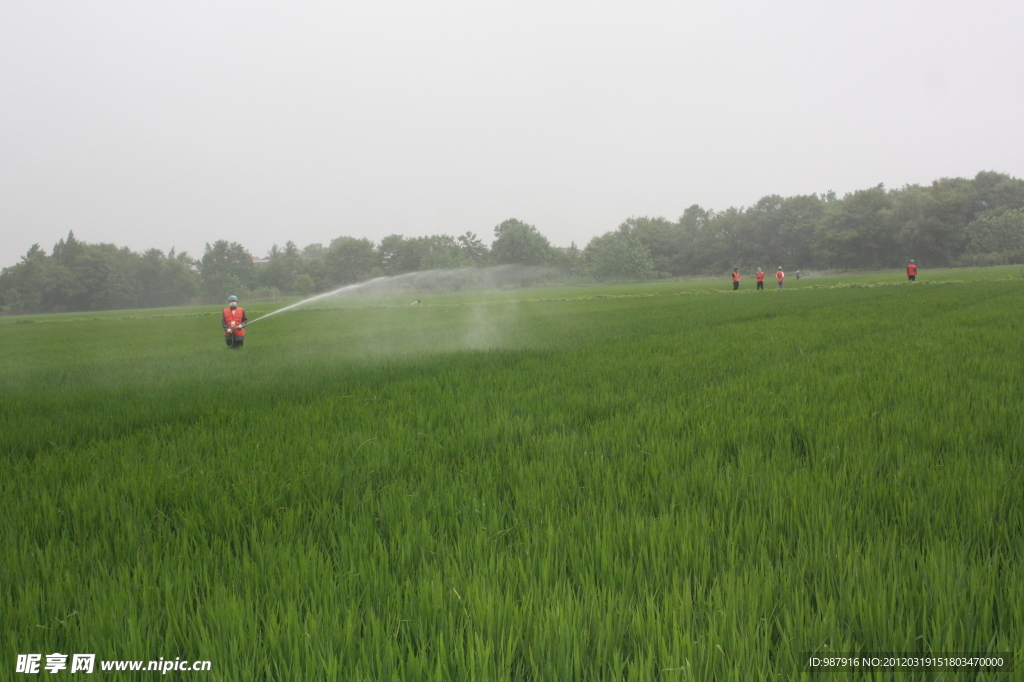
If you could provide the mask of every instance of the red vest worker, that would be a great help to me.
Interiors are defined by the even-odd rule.
[[[778,282],[778,288],[781,290],[784,286],[784,281],[785,275],[783,271],[782,267],[778,267],[776,275]]]
[[[916,281],[917,267],[914,260],[910,260],[910,262],[907,266],[908,281]]]
[[[229,306],[223,310],[222,324],[225,334],[226,344],[228,348],[238,349],[242,348],[245,335],[245,326],[248,321],[244,309],[237,306],[238,297],[233,295],[228,298]]]
[[[739,288],[740,278],[740,274],[738,269],[734,269],[732,273],[733,290],[737,290]]]
[[[764,286],[764,280],[765,274],[759,266],[756,273],[757,290],[763,290]]]

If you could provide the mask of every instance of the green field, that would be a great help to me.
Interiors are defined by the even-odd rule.
[[[95,653],[98,659],[206,659],[212,671],[171,677],[216,680],[707,680],[812,679],[802,663],[806,652],[1015,653],[1016,673],[861,671],[856,679],[1020,679],[1024,672],[1024,277],[1019,267],[927,272],[912,286],[899,274],[789,278],[785,292],[711,281],[425,295],[419,308],[402,298],[350,298],[317,303],[255,323],[241,352],[224,348],[217,307],[0,318],[0,539],[0,679],[34,679],[14,672],[18,654]],[[283,304],[248,304],[250,320]]]

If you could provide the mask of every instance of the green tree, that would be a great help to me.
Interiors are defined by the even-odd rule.
[[[778,241],[774,244],[779,250],[774,254],[777,265],[785,263],[790,267],[806,267],[812,265],[817,265],[813,249],[814,237],[823,218],[826,205],[818,195],[797,195],[784,199],[781,208],[782,221]]]
[[[368,239],[359,239],[351,237],[340,237],[332,240],[324,257],[328,287],[335,287],[361,281],[370,277],[374,270],[380,266],[380,256],[374,243]]]
[[[326,290],[328,285],[327,278],[327,270],[324,259],[328,249],[319,243],[313,243],[304,247],[301,252],[301,256],[304,262],[304,274],[298,277],[295,284],[298,293],[305,294]]]
[[[160,287],[162,294],[160,305],[183,305],[192,301],[197,295],[199,291],[199,278],[196,268],[196,262],[185,252],[175,255],[173,247],[164,261],[159,275]]]
[[[813,245],[815,232],[823,217],[824,205],[818,195],[805,195],[785,198],[779,195],[764,196],[743,214],[738,224],[740,252],[734,258],[734,266],[743,267],[763,266],[767,263],[796,268],[811,265],[814,261]]]
[[[135,286],[141,307],[159,307],[186,304],[198,294],[198,277],[191,260],[186,253],[176,256],[173,249],[166,257],[159,249],[151,249],[138,256],[135,268]]]
[[[57,264],[65,266],[73,266],[78,258],[85,252],[85,244],[75,238],[73,231],[69,231],[67,238],[59,240],[54,246],[51,256]]]
[[[310,260],[321,258],[326,254],[326,248],[320,243],[311,243],[303,248],[301,254],[303,258]]]
[[[837,267],[865,267],[892,266],[902,260],[891,221],[891,199],[883,185],[879,183],[876,187],[847,194],[842,200],[828,204],[815,238],[817,259],[826,265]]]
[[[495,240],[491,247],[491,252],[495,262],[501,264],[514,264],[534,266],[549,264],[553,258],[553,250],[547,238],[542,235],[535,227],[522,222],[516,219],[508,219],[494,228]]]
[[[972,219],[986,212],[998,209],[1024,209],[1024,181],[1007,175],[991,171],[982,171],[977,174],[973,181],[973,194]]]
[[[206,300],[217,301],[225,300],[231,294],[250,289],[254,283],[255,274],[251,255],[240,243],[218,240],[212,245],[206,243],[204,254],[198,265],[201,282],[201,289]]]
[[[76,239],[72,231],[54,246],[52,260],[67,273],[59,294],[60,302],[55,304],[53,308],[78,311],[111,309],[133,307],[140,304],[137,269],[140,258],[126,248],[119,248],[112,244],[87,244]]]
[[[731,208],[712,214],[708,213],[701,228],[695,233],[692,243],[691,258],[694,264],[694,272],[709,274],[718,274],[729,271],[737,265],[736,261],[742,253],[742,232],[744,225],[744,210],[735,208]]]
[[[474,262],[469,258],[456,238],[448,235],[436,235],[418,239],[423,244],[421,263],[422,268],[427,270],[444,269],[450,269],[469,266]]]
[[[476,265],[483,265],[487,263],[489,252],[488,248],[478,236],[474,232],[469,231],[458,237],[458,241],[465,257],[465,260]]]
[[[556,248],[552,264],[567,274],[580,275],[589,273],[589,266],[587,262],[585,252],[577,247],[576,241],[572,241],[569,247],[565,248]]]
[[[413,238],[409,238],[396,234],[392,234],[383,238],[378,249],[379,259],[382,270],[388,275],[395,275],[410,272],[415,272],[424,269],[422,262],[427,245],[424,241]]]
[[[976,203],[973,182],[961,178],[943,178],[933,182],[926,199],[921,202],[922,215],[917,221],[905,224],[901,229],[900,240],[904,257],[912,257],[928,263],[932,267],[953,265],[963,253],[967,246],[967,226],[974,218]]]
[[[626,227],[631,234],[637,237],[649,252],[653,265],[654,272],[673,275],[682,274],[682,256],[683,242],[682,233],[678,225],[662,217],[653,218],[645,217],[634,217],[626,220],[619,229]]]
[[[1001,210],[995,209],[980,216],[966,228],[968,245],[961,262],[966,265],[991,265],[1024,263],[1024,209]]]
[[[164,305],[164,292],[162,288],[162,273],[165,266],[166,256],[161,250],[152,248],[140,255],[136,268],[137,288],[141,305],[145,307],[158,307]]]
[[[592,239],[585,249],[586,256],[592,275],[599,280],[636,280],[650,278],[654,274],[653,263],[648,249],[627,224],[623,224],[619,229]]]
[[[299,286],[298,279],[306,273],[306,263],[294,241],[288,241],[283,250],[274,244],[268,256],[269,261],[255,269],[256,282],[258,286],[275,288],[284,293],[305,293],[298,290],[307,287],[311,281],[308,277]]]
[[[166,257],[158,250],[152,249],[143,254],[137,254],[124,247],[119,248],[112,244],[86,244],[75,239],[72,232],[67,238],[60,241],[54,248],[59,257],[48,257],[38,244],[33,246],[19,264],[0,272],[0,296],[12,312],[49,312],[98,310],[137,307],[151,307],[187,303],[195,294],[196,274],[187,255]]]
[[[769,195],[762,198],[743,214],[737,223],[739,234],[739,251],[731,256],[733,267],[747,268],[753,266],[758,266],[762,263],[785,263],[784,257],[786,253],[783,232],[786,218],[783,211],[784,199],[779,195]]]
[[[713,217],[713,212],[702,208],[698,204],[693,204],[685,210],[678,222],[679,237],[680,241],[677,262],[672,272],[676,274],[683,274],[701,272],[703,268],[696,253],[696,246],[704,230],[708,228]]]
[[[64,294],[71,286],[71,276],[68,270],[54,261],[38,244],[34,244],[18,264],[4,269],[0,272],[0,293],[3,303],[13,313],[28,313],[51,312],[67,309]]]

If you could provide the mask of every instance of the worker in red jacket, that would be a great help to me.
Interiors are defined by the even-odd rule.
[[[238,300],[237,296],[231,295],[228,300],[228,307],[223,310],[222,324],[225,334],[226,344],[228,348],[241,349],[243,345],[245,334],[244,328],[248,321],[244,309],[238,306]]]
[[[759,267],[756,273],[756,280],[757,284],[756,286],[757,290],[763,290],[764,286],[764,280],[765,274],[763,270]]]
[[[914,260],[910,260],[910,262],[907,266],[907,271],[908,281],[916,281],[917,267]]]
[[[740,274],[737,267],[733,269],[732,276],[733,290],[738,290],[740,281]]]
[[[784,281],[785,275],[783,270],[781,266],[777,268],[776,276],[778,283],[778,288],[781,290],[784,286]]]

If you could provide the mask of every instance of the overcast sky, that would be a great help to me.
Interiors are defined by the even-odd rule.
[[[728,2],[405,0],[353,2],[140,2],[0,0],[0,267],[15,264],[34,242],[49,250],[71,229],[83,241],[202,254],[206,241],[239,241],[257,256],[290,239],[300,246],[345,235],[378,240],[388,234],[421,235],[473,231],[490,243],[494,226],[511,216],[534,225],[556,245],[584,244],[634,215],[677,219],[691,203],[716,210],[754,204],[761,196],[853,191],[883,183],[892,188],[991,169],[1024,178],[1024,1]]]

